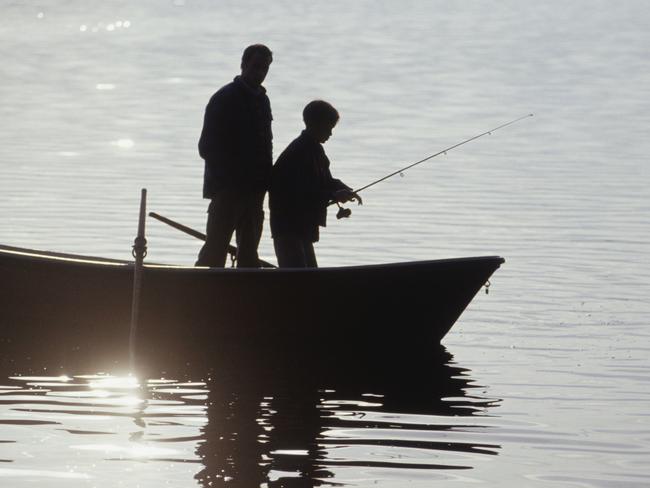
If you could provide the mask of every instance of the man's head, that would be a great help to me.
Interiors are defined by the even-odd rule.
[[[307,130],[318,142],[323,143],[327,141],[331,135],[333,129],[336,125],[339,119],[339,112],[330,104],[322,100],[316,100],[307,104],[303,111],[303,118]]]
[[[271,50],[263,44],[255,44],[247,47],[244,51],[241,62],[241,76],[247,84],[255,88],[260,86],[268,73],[269,67],[273,59]]]

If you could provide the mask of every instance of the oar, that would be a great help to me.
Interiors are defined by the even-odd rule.
[[[196,230],[179,223],[154,212],[149,212],[149,216],[200,240],[206,241],[206,235]],[[228,245],[227,252],[232,256],[236,256],[237,250],[236,246]],[[260,259],[259,263],[261,267],[272,268],[276,267],[272,264],[267,262]]]

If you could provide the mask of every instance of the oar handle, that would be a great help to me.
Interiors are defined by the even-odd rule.
[[[149,212],[149,216],[166,224],[189,235],[201,240],[206,241],[206,235],[198,231],[179,223],[161,215],[154,212]],[[230,253],[236,252],[235,246],[229,246],[228,251]]]
[[[149,216],[200,240],[206,241],[206,235],[196,230],[186,226],[168,218],[154,212],[149,212]],[[232,256],[236,256],[237,250],[236,246],[228,245],[227,252]],[[270,268],[276,267],[272,264],[260,259],[259,264],[261,267]]]

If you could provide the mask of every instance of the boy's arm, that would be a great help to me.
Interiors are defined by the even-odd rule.
[[[338,190],[333,193],[332,198],[335,202],[341,203],[345,203],[349,201],[357,201],[360,206],[363,202],[362,199],[358,194],[348,187],[346,187]]]
[[[357,201],[360,206],[362,203],[362,199],[352,188],[348,186],[340,180],[332,177],[328,169],[328,174],[330,182],[329,186],[330,190],[330,200],[339,203],[345,203],[349,201]]]

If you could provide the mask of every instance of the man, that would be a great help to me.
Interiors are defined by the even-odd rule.
[[[211,200],[208,210],[206,241],[198,256],[196,266],[224,267],[227,251],[233,232],[237,235],[237,267],[259,267],[257,250],[261,236],[264,217],[263,206],[264,196],[269,184],[272,162],[272,117],[270,103],[262,84],[268,72],[272,59],[272,52],[265,45],[255,44],[246,48],[241,59],[241,74],[214,94],[206,107],[203,127],[198,146],[200,155],[205,161],[203,196]]]
[[[272,178],[269,194],[269,203],[271,215],[271,228],[274,245],[279,267],[318,267],[313,244],[319,240],[319,226],[326,226],[327,207],[330,202],[358,201],[361,205],[362,199],[341,181],[332,177],[329,167],[330,163],[322,146],[329,138],[339,119],[339,114],[333,106],[322,100],[309,102],[303,111],[303,118],[306,128],[282,153],[273,167]]]

